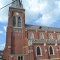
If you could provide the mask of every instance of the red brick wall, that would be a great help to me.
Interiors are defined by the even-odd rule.
[[[22,31],[20,32],[15,32],[13,28],[11,27],[12,25],[12,20],[13,16],[16,12],[11,11],[9,12],[8,25],[7,29],[7,33],[6,37],[7,35],[6,40],[6,44],[4,52],[4,59],[9,60],[9,59],[12,60],[17,60],[17,58],[19,54],[26,54],[28,55],[24,56],[24,60],[29,60],[42,59],[49,59],[49,57],[54,58],[60,58],[60,49],[59,46],[60,48],[60,45],[56,45],[55,47],[55,44],[51,45],[52,47],[53,45],[55,55],[49,56],[48,49],[50,45],[50,43],[48,46],[48,43],[45,47],[44,44],[37,44],[29,46],[28,45],[28,38],[30,33],[33,32],[34,36],[34,40],[35,39],[39,40],[40,39],[39,34],[42,32],[44,35],[44,40],[47,40],[45,39],[49,40],[49,33],[52,33],[53,35],[54,40],[58,39],[57,38],[57,33],[46,31],[39,30],[41,31],[35,30],[31,30],[25,29],[25,19],[24,21],[25,17],[25,14],[22,12],[18,15],[22,17],[22,28],[20,29],[15,29],[18,31]],[[39,45],[41,47],[42,51],[42,56],[36,56],[36,46],[38,46]],[[12,56],[14,57],[8,56],[12,53],[14,53],[16,55],[18,55],[16,56]],[[33,52],[28,53],[28,51],[31,51],[29,50],[33,50]],[[47,50],[45,53],[45,48]],[[58,48],[59,50],[58,52],[57,50]],[[9,46],[11,47],[8,47]]]

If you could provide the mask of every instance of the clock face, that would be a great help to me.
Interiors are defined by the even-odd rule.
[[[18,11],[17,13],[16,11],[16,15],[19,15]]]

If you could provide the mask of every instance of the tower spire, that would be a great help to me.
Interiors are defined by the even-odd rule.
[[[22,2],[22,0],[19,1]]]
[[[23,0],[12,0],[13,2],[11,6],[11,7],[16,8],[22,9],[23,8],[22,1]]]

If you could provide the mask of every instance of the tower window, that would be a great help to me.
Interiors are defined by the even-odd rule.
[[[16,16],[16,18],[14,15],[13,20],[13,27],[21,27],[21,18]]]
[[[23,56],[18,56],[18,60],[23,60]]]
[[[19,28],[20,26],[21,28],[21,19],[22,18],[18,17],[18,24],[17,22]]]
[[[37,55],[40,55],[41,57],[42,53],[41,47],[39,47],[38,45],[37,50]]]
[[[50,46],[49,49],[49,53],[50,55],[54,55],[54,51],[53,47]]]
[[[40,39],[44,39],[44,35],[41,31],[40,35]]]
[[[14,15],[13,20],[13,25],[15,28],[16,24],[16,17]]]

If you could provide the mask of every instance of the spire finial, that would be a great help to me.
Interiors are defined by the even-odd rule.
[[[22,5],[22,0],[19,0],[20,6]]]
[[[21,0],[20,0],[21,2],[23,1]]]
[[[22,1],[23,0],[11,0],[15,2],[14,3],[13,2],[12,7],[17,8],[23,8]]]

